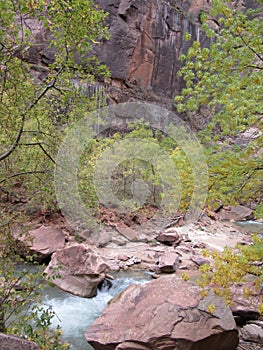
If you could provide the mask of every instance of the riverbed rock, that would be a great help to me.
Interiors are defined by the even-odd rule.
[[[129,241],[134,242],[138,241],[138,233],[134,230],[126,225],[122,222],[118,222],[116,225],[116,230],[124,237]]]
[[[231,312],[222,299],[212,294],[202,299],[199,287],[192,282],[186,282],[174,275],[159,278],[143,285],[131,285],[123,292],[113,299],[100,316],[88,329],[85,334],[87,341],[97,350],[105,349],[110,350],[118,349],[127,350],[135,349],[146,350],[155,349],[166,350],[170,349],[191,350],[235,350],[238,345],[238,332]],[[215,310],[209,310],[209,305],[215,305]]]
[[[21,254],[27,256],[29,251],[34,257],[34,259],[38,261],[42,261],[51,256],[55,252],[59,249],[63,248],[65,244],[65,236],[63,232],[60,227],[46,226],[42,226],[38,228],[31,230],[27,233],[23,234],[15,234],[17,240],[20,244],[20,250]]]
[[[226,207],[220,211],[219,216],[220,219],[230,221],[243,221],[253,219],[253,212],[250,208],[240,205],[236,206],[232,206]]]
[[[53,283],[63,290],[79,296],[88,298],[96,296],[98,285],[104,280],[109,269],[108,265],[105,260],[93,246],[81,244],[74,244],[64,249],[61,249],[52,255],[51,261],[45,271],[49,277],[51,277]]]
[[[263,328],[258,325],[254,324],[246,324],[241,330],[242,338],[246,341],[254,342],[256,343],[263,344]]]
[[[158,267],[160,272],[165,273],[171,273],[175,272],[179,264],[180,258],[180,256],[174,251],[165,251],[160,257],[158,263]]]
[[[161,232],[157,235],[155,239],[160,242],[167,245],[172,246],[172,245],[177,246],[182,241],[182,237],[177,233],[178,232],[174,230],[172,231],[165,231]]]
[[[193,261],[197,266],[201,266],[206,264],[210,264],[210,261],[209,260],[205,258],[201,255],[195,256],[196,255],[190,257],[191,261]]]
[[[15,335],[7,334],[0,333],[0,349],[3,350],[40,350],[40,347],[35,343],[21,338]]]
[[[259,289],[253,281],[249,281],[251,282],[235,283],[230,288],[231,293],[231,297],[233,304],[231,305],[231,309],[234,315],[238,315],[244,321],[252,319],[257,319],[259,316],[259,306],[262,299],[262,290]]]

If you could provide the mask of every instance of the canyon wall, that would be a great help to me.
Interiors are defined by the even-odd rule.
[[[99,45],[95,45],[92,53],[97,55],[101,63],[106,64],[111,73],[111,81],[95,83],[95,88],[91,87],[91,91],[97,91],[105,88],[109,98],[109,103],[116,103],[139,100],[157,103],[171,109],[173,104],[173,97],[183,88],[183,80],[177,75],[182,63],[178,60],[181,54],[186,53],[193,40],[199,40],[204,48],[209,43],[201,31],[199,18],[201,10],[208,11],[212,0],[96,0],[97,5],[109,13],[107,21],[111,37]],[[32,19],[26,19],[33,33],[35,44],[29,49],[28,59],[33,65],[35,76],[39,79],[44,79],[49,65],[54,57],[54,52],[47,47],[47,41],[48,35],[41,24]],[[259,7],[255,0],[238,0],[233,3],[239,7]],[[191,41],[186,41],[183,33],[190,33],[192,37]],[[210,25],[215,26],[216,22],[210,20]]]
[[[182,82],[177,73],[181,65],[179,58],[180,54],[185,53],[192,42],[184,40],[184,32],[190,32],[193,40],[200,40],[205,46],[205,39],[200,31],[200,24],[198,20],[200,10],[209,8],[209,0],[96,0],[98,6],[109,13],[107,21],[111,37],[99,45],[94,45],[93,53],[97,55],[101,63],[106,63],[111,73],[110,81],[100,83],[105,86],[109,97],[109,103],[115,103],[139,100],[158,103],[164,105],[170,109],[172,107],[173,97],[182,87]],[[28,50],[28,55],[27,59],[32,65],[35,77],[40,80],[45,79],[49,64],[53,62],[55,52],[47,46],[48,34],[41,24],[33,19],[26,19],[27,27],[31,29],[34,39],[34,44]]]
[[[99,6],[109,13],[108,23],[110,30],[111,38],[95,49],[101,62],[106,64],[109,68],[112,76],[109,88],[109,92],[112,102],[116,103],[131,100],[145,100],[171,105],[171,98],[182,88],[182,82],[177,73],[181,65],[178,57],[187,50],[192,42],[184,41],[184,33],[191,33],[193,40],[200,40],[205,46],[205,39],[200,31],[200,24],[198,20],[200,10],[208,8],[210,1],[196,0],[114,0],[110,1],[98,0]]]

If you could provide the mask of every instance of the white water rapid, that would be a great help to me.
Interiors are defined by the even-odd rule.
[[[56,315],[53,319],[52,326],[54,329],[59,325],[63,331],[63,340],[72,343],[72,350],[89,350],[93,349],[86,341],[84,335],[85,332],[89,326],[101,313],[103,309],[111,299],[122,291],[128,286],[133,283],[140,284],[145,283],[151,279],[150,274],[139,272],[120,272],[115,274],[115,279],[113,282],[113,286],[109,289],[105,288],[99,291],[96,297],[89,299],[78,297],[62,291],[57,288],[46,287],[43,301],[43,305],[47,307],[51,306]]]

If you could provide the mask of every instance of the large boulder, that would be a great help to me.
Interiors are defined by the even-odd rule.
[[[179,256],[176,252],[171,250],[166,250],[159,258],[158,263],[158,267],[160,271],[160,272],[167,273],[171,273],[175,272],[178,266],[180,261],[180,257]]]
[[[104,350],[123,349],[130,350],[134,349],[143,350],[157,349],[164,350],[235,350],[238,345],[238,333],[234,319],[231,312],[222,299],[212,294],[202,299],[199,287],[192,282],[186,282],[174,275],[169,275],[143,285],[132,285],[110,302],[101,315],[87,330],[85,336],[88,342],[97,350]]]
[[[240,205],[236,206],[233,206],[225,207],[220,211],[219,216],[220,219],[228,221],[241,221],[253,219],[253,212],[250,208]]]
[[[51,277],[53,283],[63,290],[79,296],[88,298],[96,296],[98,286],[105,278],[109,268],[105,260],[99,254],[95,247],[92,247],[88,245],[80,244],[74,244],[63,249],[61,249],[54,253],[48,266],[45,271],[49,277]]]
[[[0,333],[0,349],[3,350],[40,350],[39,346],[35,343],[26,340],[14,335]]]
[[[240,317],[244,321],[251,319],[256,319],[260,317],[259,310],[260,304],[262,301],[262,292],[261,288],[257,286],[255,282],[251,281],[250,282],[236,283],[232,285],[230,289],[231,293],[231,298],[232,302],[231,309],[233,314]]]
[[[63,232],[59,227],[47,226],[42,226],[38,228],[31,230],[26,234],[18,232],[15,235],[20,244],[20,253],[23,255],[28,255],[29,251],[33,255],[35,260],[42,261],[51,256],[55,252],[59,249],[63,248],[65,244],[65,236]]]
[[[173,230],[169,229],[167,231],[161,232],[157,235],[155,239],[160,242],[162,243],[170,246],[174,245],[175,246],[179,245],[182,240],[182,238],[178,233],[176,230],[172,229]]]

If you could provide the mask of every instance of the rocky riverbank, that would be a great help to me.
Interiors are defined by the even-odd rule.
[[[34,238],[30,245],[31,252],[37,253],[38,260],[47,260],[47,251],[52,258],[45,271],[50,275],[55,271],[60,273],[61,278],[53,280],[60,288],[80,296],[89,297],[96,295],[96,290],[100,284],[106,281],[110,284],[111,275],[113,271],[137,269],[150,271],[153,277],[161,281],[164,276],[168,284],[178,279],[176,284],[183,282],[180,276],[186,272],[192,281],[200,276],[199,267],[210,261],[202,255],[203,248],[222,251],[225,246],[235,247],[239,243],[243,245],[251,244],[251,233],[234,224],[234,220],[251,219],[252,212],[247,208],[239,206],[234,208],[228,207],[224,208],[217,213],[208,212],[202,216],[198,223],[185,224],[182,217],[175,218],[172,223],[156,223],[150,220],[145,224],[147,218],[137,214],[136,220],[131,216],[120,219],[120,214],[109,210],[102,211],[101,217],[105,224],[100,226],[98,231],[86,230],[79,232],[74,231],[66,224],[61,216],[52,214],[49,218],[35,218],[31,226],[30,235]],[[233,295],[234,305],[230,308],[239,327],[239,349],[255,350],[262,346],[263,336],[262,321],[257,311],[257,307],[263,295],[257,292],[247,299],[242,296],[242,286],[235,286]],[[112,341],[112,345],[106,349],[146,349],[154,344],[147,342],[140,345],[140,335],[133,338],[127,338]],[[137,294],[142,296],[143,293],[139,285],[137,292],[126,293],[131,301]],[[233,345],[213,348],[223,350],[236,348],[238,341],[232,339]],[[153,309],[148,315],[150,319],[143,322],[144,332],[149,332],[147,325],[155,312]],[[156,301],[165,294],[158,286],[155,296]],[[102,349],[103,339],[97,343],[94,339],[95,349]],[[166,317],[166,312],[158,311],[158,321]],[[170,334],[165,346],[177,340]],[[122,309],[122,303],[117,300],[113,306]],[[139,314],[139,304],[134,301],[134,310]],[[157,337],[157,345],[164,336],[161,331]],[[194,349],[203,349],[203,342],[200,337],[200,346]],[[92,331],[88,331],[88,339],[93,339]],[[188,281],[184,288],[190,288],[192,282]],[[211,311],[209,317],[213,318],[215,311]],[[173,300],[179,298],[178,294],[173,296]],[[214,330],[209,335],[213,338]],[[224,336],[222,328],[219,333]],[[133,325],[136,329],[136,319]],[[167,293],[167,300],[171,298]],[[189,341],[186,335],[185,342]],[[60,265],[60,271],[56,270]],[[196,324],[192,324],[195,330]],[[212,299],[211,305],[215,304]],[[163,282],[153,282],[157,284]]]

